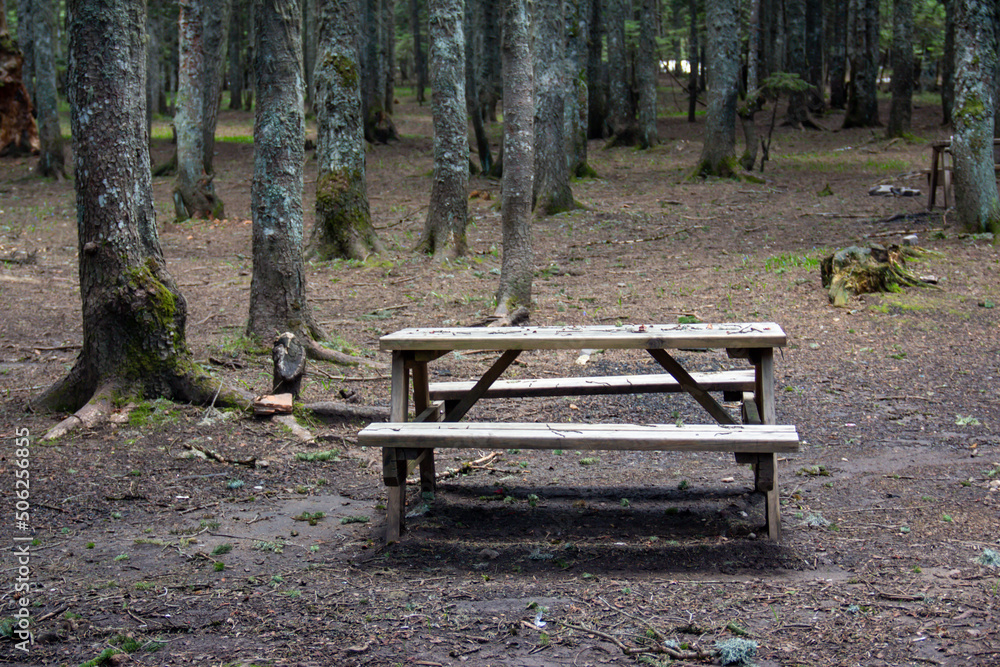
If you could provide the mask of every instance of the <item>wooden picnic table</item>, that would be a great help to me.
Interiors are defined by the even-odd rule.
[[[946,156],[950,155],[952,139],[945,140],[937,140],[931,143],[932,157],[930,172],[930,178],[928,206],[929,211],[935,207],[937,189],[940,184],[943,188],[943,195],[944,203],[943,208],[947,209],[949,205],[949,192],[951,188],[953,166],[946,164]],[[997,164],[996,156],[994,156],[994,171],[1000,171],[1000,164]],[[994,147],[1000,146],[1000,138],[995,138],[993,142]]]
[[[403,525],[407,466],[419,465],[422,492],[435,492],[434,447],[623,449],[733,451],[738,462],[754,464],[756,487],[767,495],[766,515],[770,537],[778,539],[780,529],[776,478],[776,452],[797,450],[798,439],[793,427],[775,426],[774,349],[786,345],[786,335],[776,322],[751,323],[469,328],[409,328],[381,337],[380,348],[392,354],[390,424],[372,424],[359,434],[359,444],[383,447],[383,476],[389,492],[386,541],[397,541]],[[714,426],[638,425],[571,425],[531,424],[459,423],[475,403],[483,398],[619,394],[671,391],[689,393],[714,419]],[[666,374],[534,380],[499,380],[500,376],[523,351],[524,350],[643,349],[666,370]],[[455,351],[497,352],[497,358],[477,381],[430,384],[428,365],[438,358]],[[753,372],[690,373],[670,354],[677,349],[725,349],[731,358],[747,359]],[[743,426],[710,392],[722,390],[727,398],[742,398]]]

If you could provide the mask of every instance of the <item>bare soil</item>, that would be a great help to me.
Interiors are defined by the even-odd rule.
[[[725,454],[517,452],[441,480],[439,495],[427,506],[411,488],[409,530],[398,545],[382,547],[383,495],[378,453],[359,449],[354,436],[363,423],[304,424],[318,437],[305,444],[276,422],[159,401],[125,405],[115,421],[50,444],[39,439],[62,416],[27,411],[30,399],[69,370],[81,340],[73,185],[34,179],[32,159],[0,161],[0,258],[0,335],[0,474],[3,480],[4,615],[12,614],[17,526],[13,523],[16,428],[30,431],[31,597],[35,644],[24,654],[9,639],[0,642],[2,664],[77,665],[114,646],[127,652],[118,662],[152,665],[552,665],[667,664],[663,641],[684,647],[677,664],[720,664],[715,642],[740,638],[756,642],[758,665],[1000,665],[1000,568],[981,563],[1000,548],[1000,456],[999,254],[988,240],[963,234],[948,212],[926,212],[929,141],[947,136],[930,104],[915,110],[917,142],[886,141],[879,130],[807,132],[778,128],[763,183],[683,180],[699,155],[701,126],[677,117],[660,121],[661,146],[646,152],[590,144],[590,158],[601,178],[573,183],[574,195],[588,208],[535,222],[534,324],[662,323],[687,315],[706,321],[777,321],[791,341],[777,360],[779,422],[797,425],[804,443],[780,463],[784,540],[778,545],[761,538],[763,502],[750,492],[751,474]],[[430,111],[403,98],[396,120],[404,141],[371,149],[368,164],[374,221],[390,252],[366,261],[310,264],[308,274],[311,304],[338,349],[370,358],[380,369],[311,365],[303,400],[336,400],[343,391],[366,405],[388,405],[389,385],[378,337],[404,327],[470,324],[490,314],[500,266],[499,183],[472,179],[470,256],[441,265],[411,253],[427,212],[432,164]],[[196,357],[222,379],[260,394],[270,388],[270,359],[240,342],[249,296],[251,144],[220,140],[216,184],[227,210],[226,220],[172,224],[171,179],[155,179],[162,246],[189,305],[188,341]],[[909,268],[936,277],[938,288],[865,296],[834,309],[821,286],[816,260],[838,248],[871,240],[894,243],[911,231],[930,254]],[[496,402],[475,407],[473,418],[543,421],[705,421],[690,399],[673,396]],[[652,371],[651,361],[638,355],[597,351],[586,366],[574,364],[579,352],[525,355],[508,374],[529,377]],[[467,354],[434,362],[435,378],[472,379],[489,363],[485,355]],[[694,370],[739,367],[721,355],[691,351],[679,355]],[[251,117],[223,111],[220,136],[246,136]],[[921,197],[871,197],[867,190],[882,183],[921,189]],[[455,468],[488,452],[440,455],[439,470]],[[311,211],[316,161],[307,164],[306,210]],[[157,140],[153,158],[164,162],[172,147]],[[822,120],[839,128],[839,113]]]

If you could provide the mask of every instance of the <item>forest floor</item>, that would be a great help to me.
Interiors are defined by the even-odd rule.
[[[778,422],[797,425],[803,447],[779,462],[784,534],[780,545],[762,539],[762,501],[750,492],[752,473],[722,454],[509,451],[489,465],[441,480],[438,497],[425,508],[411,488],[409,530],[397,545],[383,547],[384,502],[379,453],[357,447],[359,423],[305,424],[317,437],[304,443],[276,422],[159,401],[128,405],[115,421],[48,444],[39,439],[62,415],[28,412],[29,400],[69,370],[82,342],[73,183],[36,180],[32,160],[0,160],[0,258],[0,354],[3,604],[9,619],[17,570],[14,513],[15,433],[30,431],[30,606],[35,643],[27,654],[0,638],[1,664],[78,665],[116,647],[119,665],[547,665],[668,664],[663,642],[675,641],[688,655],[672,664],[721,664],[716,642],[749,640],[757,665],[1000,665],[1000,564],[986,564],[1000,548],[1000,319],[1000,254],[988,239],[963,233],[950,212],[926,210],[930,140],[948,136],[935,105],[916,108],[913,142],[884,140],[882,130],[804,131],[778,127],[763,183],[683,180],[699,156],[702,124],[675,117],[660,120],[661,146],[645,152],[590,143],[590,160],[600,177],[573,183],[574,196],[588,208],[534,222],[536,273],[531,324],[670,323],[687,314],[703,321],[776,321],[790,340],[776,360]],[[372,359],[375,369],[311,364],[303,399],[336,400],[342,391],[369,405],[388,405],[387,355],[378,351],[378,337],[404,327],[466,325],[490,315],[500,267],[499,183],[473,177],[468,257],[440,264],[411,252],[424,223],[431,185],[432,145],[429,109],[404,98],[396,115],[403,140],[368,152],[369,190],[375,223],[389,252],[365,261],[308,264],[311,307],[338,349]],[[215,185],[226,206],[226,219],[172,224],[171,179],[154,182],[165,259],[188,301],[187,339],[196,358],[220,378],[258,394],[270,390],[271,357],[249,351],[242,337],[250,287],[252,150],[249,113],[222,112]],[[864,242],[896,243],[911,232],[930,253],[909,268],[937,278],[937,287],[863,296],[835,309],[820,284],[818,260],[837,249]],[[473,417],[538,421],[704,422],[690,399],[663,396],[495,402],[475,407]],[[569,352],[524,355],[508,374],[525,377],[653,371],[639,353],[596,352],[585,367]],[[469,353],[433,363],[434,377],[474,378],[488,360]],[[684,352],[680,360],[696,370],[729,367],[724,355]],[[868,190],[881,183],[920,189],[920,197],[874,197]],[[305,208],[311,226],[316,162],[309,156]],[[439,456],[442,471],[487,453]],[[169,143],[155,141],[154,160],[169,158]],[[821,122],[838,129],[843,115],[833,111]]]

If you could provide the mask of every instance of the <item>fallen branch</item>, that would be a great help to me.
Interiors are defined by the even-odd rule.
[[[190,450],[199,452],[208,458],[222,463],[252,467],[256,467],[256,458],[252,457],[248,459],[232,459],[206,447],[195,444],[185,443],[184,448]]]
[[[700,650],[683,650],[660,644],[653,645],[646,647],[630,647],[613,635],[597,630],[571,624],[564,621],[558,621],[562,626],[601,637],[613,643],[626,655],[632,656],[647,653],[665,654],[676,660],[713,660],[713,653]]]
[[[375,368],[386,368],[385,364],[378,363],[371,360],[358,357],[351,356],[335,350],[331,350],[322,346],[310,337],[306,336],[304,338],[307,355],[310,359],[333,362],[342,365],[354,366],[363,365],[369,366]]]
[[[318,402],[303,405],[303,409],[313,412],[317,417],[329,419],[342,420],[352,419],[362,421],[389,421],[389,409],[385,407],[351,404],[343,402]]]
[[[110,388],[105,388],[95,393],[95,397],[70,416],[64,419],[43,435],[42,440],[53,440],[64,436],[71,432],[80,428],[91,428],[106,418],[111,411]]]

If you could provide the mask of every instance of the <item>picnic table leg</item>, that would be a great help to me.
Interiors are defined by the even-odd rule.
[[[416,414],[423,414],[430,404],[428,368],[426,362],[414,362],[412,366],[414,410]],[[435,493],[436,489],[434,454],[433,448],[423,450],[424,455],[420,459],[419,467],[420,473],[421,493]],[[438,412],[432,412],[428,418],[437,421]]]
[[[769,538],[774,541],[780,541],[780,504],[777,480],[777,454],[771,453],[758,455],[755,467],[755,488],[765,494],[765,517]],[[755,367],[755,401],[759,414],[760,424],[776,424],[774,387],[775,386],[773,348],[763,348],[756,351],[753,360]]]
[[[383,451],[383,477],[387,490],[386,543],[397,542],[404,527],[407,465],[405,455],[400,456],[395,448],[385,447]],[[392,353],[391,380],[390,422],[406,422],[408,415],[409,373],[403,352],[395,351]]]

